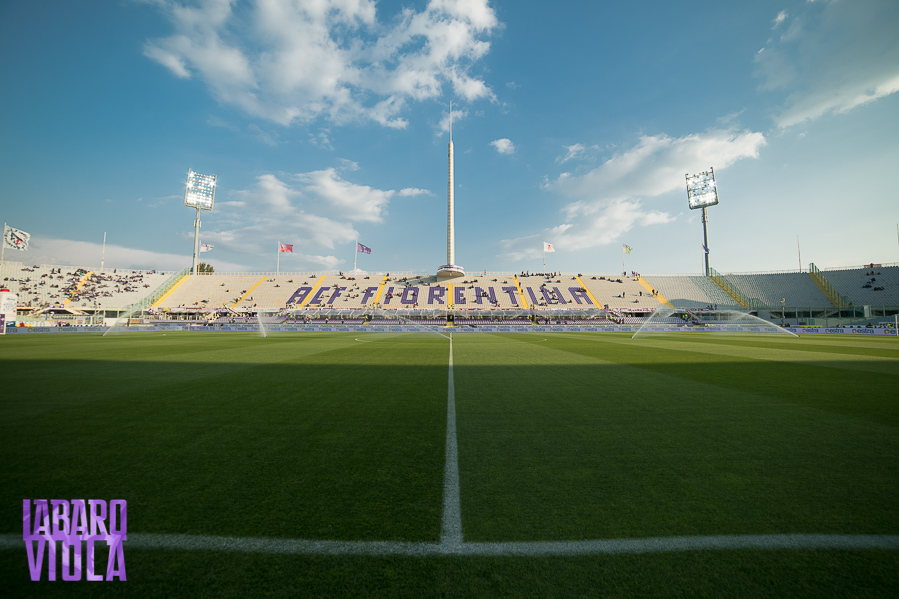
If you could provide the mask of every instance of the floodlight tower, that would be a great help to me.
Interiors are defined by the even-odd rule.
[[[686,180],[689,208],[692,210],[701,208],[702,212],[703,233],[704,237],[703,245],[705,266],[705,276],[709,276],[710,272],[709,261],[708,230],[707,231],[708,217],[707,207],[719,204],[713,167],[708,171],[693,175],[687,174]]]
[[[447,221],[447,263],[439,267],[437,273],[438,278],[444,278],[460,276],[464,275],[464,270],[461,266],[455,265],[454,244],[454,151],[452,139],[452,102],[450,102],[449,129],[448,158],[448,198]]]
[[[197,274],[199,247],[200,210],[212,210],[214,202],[216,175],[202,175],[189,169],[185,192],[184,205],[196,208],[194,249],[191,274]]]

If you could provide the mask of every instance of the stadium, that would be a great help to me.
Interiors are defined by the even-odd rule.
[[[29,260],[30,233],[4,224],[0,257],[0,588],[4,597],[893,597],[899,594],[899,262],[857,263],[891,254],[880,228],[895,210],[896,6],[825,2],[773,7],[589,2],[530,7],[518,2],[122,2],[98,7],[9,3],[7,137],[2,181],[10,220],[36,234]],[[815,263],[775,272],[731,272],[709,249],[708,214],[719,203],[714,167],[732,169],[742,204],[721,229],[729,233],[732,257],[753,268],[784,263],[784,237],[814,235]],[[232,179],[206,238],[200,242],[202,211],[213,211],[217,177],[188,170],[183,203],[195,215],[191,263],[178,252],[191,233],[175,225],[182,163],[220,164]],[[441,112],[449,90],[475,139],[459,151],[478,175],[460,185],[466,249],[457,257],[453,112]],[[621,242],[622,269],[579,268],[641,227],[649,267],[625,266],[632,247]],[[374,246],[403,245],[370,270],[328,254],[354,240],[356,260]],[[699,241],[682,233],[701,219],[703,270],[672,275],[670,269],[699,257]],[[429,158],[447,132],[446,256],[443,256],[443,161]],[[134,238],[107,267],[106,225]],[[670,200],[685,180],[688,201],[680,214]],[[200,259],[217,244],[223,269]],[[536,262],[544,239],[542,268],[509,270]]]
[[[118,579],[136,596],[613,596],[694,594],[700,596],[889,596],[899,583],[899,519],[896,514],[899,353],[895,324],[899,310],[899,264],[758,274],[648,275],[637,273],[467,273],[454,261],[451,141],[446,262],[434,272],[203,273],[195,263],[177,272],[2,263],[6,329],[0,347],[3,374],[2,578],[15,594],[48,593],[119,596],[121,588],[91,582]],[[108,546],[71,540],[79,497],[100,497],[127,507],[128,533],[103,537]],[[109,531],[123,532],[125,511],[109,518]]]

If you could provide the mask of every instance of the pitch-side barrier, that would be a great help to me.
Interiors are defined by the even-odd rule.
[[[569,333],[573,332],[612,333],[634,333],[642,328],[634,325],[580,326],[510,326],[492,325],[472,327],[442,327],[407,325],[390,326],[386,325],[371,326],[359,325],[266,325],[266,333],[340,332],[353,333],[432,333],[436,331],[443,333]],[[170,332],[175,331],[236,332],[259,332],[258,325],[223,325],[211,326],[184,324],[167,325],[139,325],[109,328],[100,326],[68,327],[9,327],[7,332],[18,334],[84,333]],[[640,333],[778,333],[783,331],[777,327],[757,326],[710,325],[706,326],[659,326],[643,327]],[[866,328],[795,327],[788,330],[794,333],[803,334],[864,335],[871,336],[896,335],[896,329]]]

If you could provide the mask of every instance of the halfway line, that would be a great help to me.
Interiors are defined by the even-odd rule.
[[[857,535],[811,534],[693,536],[571,541],[470,543],[449,544],[443,540],[439,543],[375,541],[325,541],[290,539],[254,538],[131,533],[124,546],[126,550],[144,549],[304,555],[407,556],[413,557],[434,556],[520,556],[535,557],[661,553],[712,550],[899,550],[899,535]],[[25,550],[21,535],[0,533],[0,550]]]
[[[441,545],[448,547],[457,547],[463,543],[461,516],[458,453],[454,391],[452,336],[450,334],[448,376],[447,419],[445,450],[446,456],[444,480],[444,492],[442,522],[440,541]]]

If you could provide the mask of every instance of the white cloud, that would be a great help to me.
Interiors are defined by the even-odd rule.
[[[503,258],[510,260],[533,259],[541,253],[540,238],[553,239],[559,250],[581,250],[619,241],[622,234],[636,227],[672,222],[675,217],[665,211],[645,206],[652,199],[685,186],[685,174],[700,171],[712,166],[720,171],[743,158],[756,158],[766,139],[761,133],[728,129],[711,129],[705,132],[674,139],[665,135],[643,136],[633,148],[617,154],[592,170],[578,173],[563,173],[545,184],[543,188],[570,200],[561,210],[562,223],[533,235],[502,241]]]
[[[217,204],[217,210],[204,220],[203,241],[215,243],[217,248],[264,256],[272,253],[277,241],[295,244],[295,253],[289,257],[292,269],[303,268],[332,269],[344,261],[326,252],[356,240],[359,234],[355,226],[359,223],[379,224],[384,221],[390,201],[394,196],[405,197],[431,195],[429,191],[416,188],[406,188],[399,191],[379,189],[349,181],[344,178],[345,173],[358,171],[360,165],[348,160],[341,160],[341,166],[286,176],[269,173],[258,176],[255,184],[251,188],[232,192],[233,198]]]
[[[585,149],[584,145],[578,143],[570,146],[566,146],[565,148],[567,152],[564,157],[561,156],[556,158],[555,162],[558,164],[562,164],[572,159],[577,157],[583,153]]]
[[[899,91],[899,46],[896,42],[896,25],[899,21],[899,4],[893,0],[870,0],[863,4],[848,2],[820,2],[807,6],[804,12],[791,18],[786,32],[778,38],[771,40],[755,57],[757,76],[760,80],[760,89],[784,95],[781,107],[774,118],[779,127],[785,128],[832,113],[843,113]]]
[[[103,244],[88,242],[32,236],[26,264],[67,265],[99,269],[101,256],[104,252]],[[193,257],[189,254],[179,254],[149,251],[111,243],[107,243],[105,247],[104,269],[111,269],[177,271],[191,265]],[[246,267],[240,264],[215,260],[216,270],[227,271],[243,271]]]
[[[300,3],[275,0],[255,0],[248,8],[228,0],[206,0],[196,7],[186,7],[177,0],[163,0],[159,3],[176,29],[171,36],[146,41],[143,53],[182,79],[196,77],[203,81],[219,101],[242,108],[247,113],[285,125],[322,118],[338,124],[359,120],[373,121],[392,128],[405,128],[408,122],[400,116],[409,102],[439,97],[448,86],[454,95],[469,101],[495,97],[488,85],[471,70],[490,50],[489,37],[500,25],[487,0],[430,0],[423,10],[404,8],[398,16],[379,23],[374,0],[320,0]]]
[[[643,136],[633,148],[615,155],[596,168],[582,174],[563,173],[554,181],[548,184],[548,188],[576,201],[566,207],[567,214],[589,213],[594,209],[610,202],[642,197],[653,197],[684,185],[685,173],[701,171],[711,166],[721,170],[741,159],[758,157],[759,149],[766,144],[763,133],[730,129],[711,129],[702,133],[673,138],[666,135]]]
[[[431,191],[423,189],[417,188],[404,188],[399,191],[398,194],[401,197],[414,197],[423,195],[430,196],[434,195]]]
[[[303,184],[303,193],[307,195],[313,195],[328,203],[333,210],[340,216],[352,221],[383,222],[383,213],[395,191],[391,190],[378,190],[367,186],[350,183],[339,176],[334,168],[327,169],[298,175],[297,179]]]
[[[781,10],[778,14],[774,19],[772,29],[776,29],[778,27],[788,18],[788,14],[785,10]]]
[[[449,132],[450,122],[450,114],[448,110],[442,114],[441,119],[435,131],[435,137]],[[452,120],[455,124],[465,119],[469,116],[468,110],[455,108],[454,106],[452,114]]]
[[[500,138],[489,143],[501,154],[510,154],[514,153],[516,149],[513,143],[509,139],[505,138]]]

